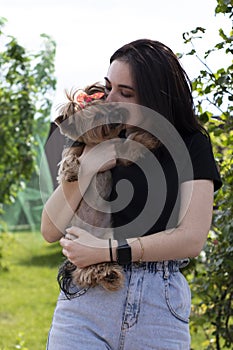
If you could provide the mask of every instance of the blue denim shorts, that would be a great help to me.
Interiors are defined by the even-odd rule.
[[[166,261],[162,262],[135,263],[124,268],[125,280],[125,286],[116,292],[109,292],[100,287],[80,289],[76,287],[76,292],[70,300],[61,292],[59,296],[47,342],[47,350],[165,350],[190,350],[189,318],[191,303],[190,289],[185,278],[180,271],[181,261]]]

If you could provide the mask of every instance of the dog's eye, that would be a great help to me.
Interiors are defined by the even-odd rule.
[[[109,125],[110,129],[112,130],[120,126],[122,124],[118,123],[112,123],[110,124]]]

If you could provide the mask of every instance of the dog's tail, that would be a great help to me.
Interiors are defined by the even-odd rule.
[[[62,290],[68,299],[69,299],[77,292],[72,292],[72,273],[76,268],[77,267],[68,260],[65,260],[61,266],[60,265],[57,277],[57,281],[61,290]]]

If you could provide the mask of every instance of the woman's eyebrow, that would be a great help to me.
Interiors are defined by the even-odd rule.
[[[119,84],[118,86],[124,88],[130,89],[130,90],[134,91],[136,90],[132,87],[128,85],[123,84]],[[103,78],[106,80],[111,86],[111,84],[110,80],[106,77]]]
[[[105,80],[110,84],[111,84],[110,80],[106,77],[104,77]]]

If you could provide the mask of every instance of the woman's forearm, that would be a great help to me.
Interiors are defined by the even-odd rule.
[[[132,256],[132,262],[145,261],[157,261],[174,260],[178,260],[198,256],[202,248],[208,232],[202,234],[201,240],[198,240],[198,234],[200,237],[200,232],[196,232],[197,237],[195,240],[195,233],[179,228],[165,232],[161,232],[154,234],[142,237],[140,237],[140,241],[136,238],[127,239],[128,244],[131,246]],[[116,261],[116,248],[118,243],[115,239],[112,244],[113,248],[113,260]]]
[[[173,230],[145,236],[141,238],[141,243],[143,246],[143,254],[142,261],[154,261],[175,260],[184,259],[190,257],[194,257],[198,255],[203,247],[207,234],[207,232],[203,232],[200,240],[197,238],[195,240],[195,232],[190,232],[190,230],[181,229],[179,227]],[[132,255],[133,261],[138,261],[142,254],[142,249],[139,242],[132,240],[128,240],[132,248]],[[197,237],[200,233],[201,232],[196,232]]]
[[[91,181],[92,177],[87,175],[82,181],[82,187],[80,191],[80,185],[78,181],[70,182],[62,182],[58,187],[53,193],[46,203],[42,212],[41,229],[42,234],[48,242],[54,242],[60,239],[64,235],[65,231],[75,212],[83,196]]]

